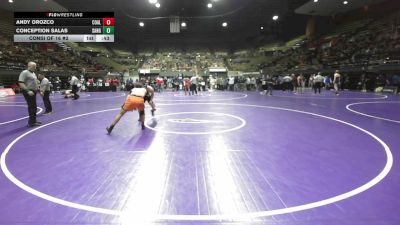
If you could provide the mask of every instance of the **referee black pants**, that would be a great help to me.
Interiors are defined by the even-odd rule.
[[[79,89],[77,85],[72,85],[72,92],[74,95],[74,99],[78,99],[80,96],[76,93],[80,90]]]
[[[35,91],[33,96],[28,95],[24,90],[23,95],[27,103],[28,107],[29,118],[28,125],[32,125],[36,123],[37,122],[36,117],[37,108],[36,97],[36,93]]]
[[[314,93],[316,94],[318,90],[318,93],[322,93],[321,92],[322,83],[320,82],[316,82],[314,85]]]
[[[43,96],[43,100],[46,110],[45,112],[48,113],[48,112],[52,112],[52,106],[50,100],[50,91],[45,91]]]
[[[191,84],[190,89],[190,90],[192,93],[192,95],[196,94],[197,95],[198,94],[197,89],[197,85],[195,84]]]

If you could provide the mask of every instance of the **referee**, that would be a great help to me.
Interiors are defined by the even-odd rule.
[[[48,114],[52,113],[52,106],[50,100],[50,95],[51,85],[49,81],[43,74],[39,74],[38,77],[41,82],[40,83],[40,93],[43,98],[43,100],[46,110],[44,114],[42,115],[50,115]]]
[[[79,86],[78,88],[79,81],[77,77],[73,75],[71,77],[70,83],[73,95],[73,100],[77,100],[80,97],[77,92],[79,91]]]
[[[36,94],[38,87],[37,82],[37,78],[34,72],[36,69],[36,63],[34,62],[29,62],[27,66],[27,69],[21,72],[18,79],[19,86],[27,103],[28,107],[29,118],[28,125],[30,127],[36,126],[40,126],[42,124],[36,120],[37,103],[36,102]]]

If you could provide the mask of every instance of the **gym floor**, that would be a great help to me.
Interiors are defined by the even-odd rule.
[[[27,128],[27,106],[21,95],[0,98],[0,147],[1,151],[0,200],[0,224],[8,225],[21,224],[49,225],[62,224],[98,225],[115,224],[149,224],[256,225],[400,225],[400,167],[397,161],[400,154],[400,95],[348,92],[342,92],[338,97],[328,90],[317,96],[310,92],[299,94],[275,91],[273,96],[266,96],[256,92],[200,92],[200,96],[185,96],[183,92],[170,92],[156,93],[155,101],[157,108],[155,117],[150,116],[150,106],[146,103],[146,129],[142,131],[138,121],[138,112],[127,113],[109,136],[105,130],[119,110],[126,96],[124,92],[82,93],[80,100],[65,99],[57,93],[52,96],[53,114],[43,116],[43,103],[38,95],[38,120],[44,125],[34,128]]]

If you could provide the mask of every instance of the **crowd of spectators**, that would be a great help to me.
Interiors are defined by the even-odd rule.
[[[23,70],[27,61],[33,61],[37,62],[39,70],[45,72],[75,72],[80,70],[80,68],[85,67],[88,72],[94,72],[104,70],[104,67],[100,64],[96,63],[94,59],[88,54],[82,53],[72,49],[66,50],[54,43],[14,43],[6,36],[0,34],[0,69],[9,70]]]
[[[364,25],[355,29],[351,29],[343,33],[325,35],[321,37],[307,39],[292,48],[285,51],[279,59],[268,63],[263,66],[275,71],[302,70],[313,70],[334,69],[350,67],[367,67],[371,65],[377,65],[393,63],[394,64],[400,64],[400,14],[394,14],[384,18],[375,20],[365,20]]]
[[[158,69],[162,71],[168,71],[166,70],[177,71],[187,71],[194,72],[194,68],[196,65],[196,61],[194,56],[190,55],[184,55],[180,53],[158,53],[146,58],[144,64],[143,62],[142,68],[149,69]]]
[[[162,71],[179,71],[196,72],[197,68],[202,71],[206,70],[210,67],[225,67],[224,58],[210,53],[202,53],[204,54],[196,53],[183,53],[172,52],[168,53],[160,53],[154,54],[146,59],[141,68],[148,69],[158,69]]]
[[[261,76],[256,77],[254,76],[229,76],[222,74],[211,74],[207,76],[195,75],[197,82],[197,86],[199,91],[212,90],[219,90],[224,91],[228,90],[233,91],[247,91],[258,90],[261,83]],[[161,92],[164,90],[177,91],[184,90],[185,80],[190,80],[194,77],[180,75],[172,77],[148,76],[141,76],[140,80],[142,80],[147,84],[152,86],[156,91]],[[126,82],[127,87],[133,86],[134,82],[139,82],[128,79]]]

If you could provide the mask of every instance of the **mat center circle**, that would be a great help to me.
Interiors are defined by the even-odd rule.
[[[216,134],[229,132],[237,130],[245,126],[246,123],[244,119],[234,115],[224,113],[208,112],[176,112],[178,113],[173,113],[158,115],[156,117],[149,119],[145,122],[145,126],[150,129],[159,132],[175,134],[199,135],[204,134]]]

